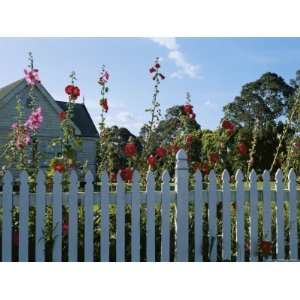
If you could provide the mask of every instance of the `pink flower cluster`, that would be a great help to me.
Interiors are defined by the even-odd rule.
[[[39,83],[40,83],[39,73],[38,69],[34,69],[30,70],[25,69],[24,71],[25,77],[25,79],[28,84],[33,86]]]
[[[103,70],[103,73],[102,73],[100,78],[99,79],[98,83],[101,85],[103,85],[107,83],[109,79],[110,75],[109,74],[106,70]]]
[[[11,127],[14,131],[16,140],[15,139],[17,149],[19,150],[23,148],[30,143],[31,139],[30,130],[36,130],[40,127],[43,120],[43,117],[41,107],[38,107],[31,113],[27,120],[24,124],[13,123]]]
[[[43,120],[42,110],[41,107],[38,107],[32,112],[28,119],[25,123],[25,127],[31,130],[36,130],[40,127]]]

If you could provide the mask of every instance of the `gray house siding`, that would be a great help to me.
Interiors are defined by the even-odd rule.
[[[60,149],[51,149],[49,145],[52,139],[61,135],[59,112],[64,110],[61,104],[66,102],[55,101],[45,88],[40,83],[34,90],[34,95],[42,109],[44,120],[38,132],[39,144],[39,149],[42,155],[41,167],[46,167],[48,159],[54,156],[55,152],[60,152]],[[28,96],[29,88],[24,80],[21,80],[15,83],[12,90],[7,93],[6,88],[0,89],[0,143],[2,144],[6,143],[8,135],[10,131],[11,124],[16,120],[16,111],[17,97],[20,97],[24,103]],[[98,138],[98,133],[84,105],[80,104],[81,105],[76,105],[80,118],[83,119],[79,124],[83,130],[80,130],[76,123],[74,123],[75,133],[82,138],[82,146],[78,152],[77,160],[82,162],[87,160],[89,169],[93,172],[95,172],[96,162],[96,142]],[[89,129],[88,133],[92,132],[91,136],[86,136],[81,133],[87,129],[83,125],[88,123]],[[25,112],[26,119],[31,110],[27,109]],[[0,159],[0,164],[3,165],[3,160]]]

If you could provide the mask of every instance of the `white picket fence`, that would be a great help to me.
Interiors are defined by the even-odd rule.
[[[116,191],[111,192],[107,172],[101,175],[101,192],[94,192],[93,175],[89,171],[85,177],[85,192],[78,192],[78,179],[75,171],[71,171],[69,192],[62,192],[61,173],[55,173],[52,193],[46,192],[44,175],[42,171],[38,172],[36,193],[29,193],[28,178],[26,171],[20,174],[20,189],[18,193],[13,192],[13,178],[10,172],[5,173],[3,184],[3,191],[0,196],[0,207],[2,215],[1,233],[2,245],[2,261],[12,261],[12,211],[13,207],[19,207],[18,261],[29,261],[29,207],[35,207],[35,261],[45,261],[45,211],[47,206],[53,206],[53,240],[52,259],[57,262],[62,260],[63,219],[62,214],[63,205],[68,208],[68,261],[78,261],[78,207],[82,204],[84,211],[84,261],[94,261],[94,206],[98,205],[101,210],[101,222],[100,253],[101,261],[106,262],[110,260],[110,235],[116,234],[116,261],[120,262],[125,261],[125,205],[131,206],[131,261],[141,261],[141,232],[140,227],[141,205],[146,204],[146,261],[153,262],[156,258],[155,206],[160,205],[161,221],[161,230],[160,261],[166,262],[170,260],[170,208],[173,202],[176,206],[175,237],[175,261],[185,262],[190,260],[203,261],[203,245],[204,239],[203,216],[204,206],[208,202],[208,223],[209,261],[221,260],[230,261],[234,255],[237,261],[245,261],[245,249],[250,248],[250,261],[257,261],[259,249],[258,238],[258,203],[263,200],[263,239],[271,241],[272,202],[275,206],[276,216],[276,260],[282,261],[286,259],[298,261],[298,241],[297,222],[300,194],[297,190],[295,173],[291,169],[288,175],[288,189],[284,189],[282,170],[277,170],[275,191],[270,188],[270,176],[267,170],[263,174],[263,189],[258,191],[256,173],[252,170],[249,180],[249,189],[246,189],[242,172],[238,170],[235,176],[235,189],[231,189],[229,173],[225,170],[222,175],[222,189],[217,188],[216,174],[212,170],[208,177],[209,181],[208,188],[204,190],[201,172],[197,171],[194,175],[195,182],[193,190],[189,190],[187,161],[185,152],[181,149],[176,155],[177,160],[175,172],[175,190],[170,189],[170,177],[167,171],[163,172],[161,190],[155,190],[155,175],[148,171],[146,190],[140,191],[140,174],[135,170],[130,191],[125,190],[125,184],[118,174]],[[189,235],[190,209],[189,204],[192,204],[194,220],[193,249],[194,256],[189,258],[189,244],[191,240]],[[222,210],[221,259],[217,257],[218,253],[218,212],[217,205],[222,201]],[[111,234],[109,208],[113,203],[116,207],[116,232]],[[250,243],[246,245],[245,236],[245,205],[250,207],[249,221]],[[289,254],[285,251],[286,244],[285,221],[289,226]],[[288,202],[288,220],[285,220],[284,205]],[[232,250],[232,235],[235,237],[236,255]],[[236,206],[235,214],[232,215],[232,204]],[[234,236],[232,225],[232,218],[235,225]],[[263,260],[275,260],[269,256]]]

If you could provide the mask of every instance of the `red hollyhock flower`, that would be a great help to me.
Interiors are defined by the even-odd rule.
[[[193,135],[190,134],[186,136],[186,142],[187,144],[191,144],[193,140]]]
[[[153,67],[152,66],[149,70],[150,73],[152,73],[156,72],[156,69]]]
[[[155,156],[151,155],[147,158],[147,160],[148,164],[152,167],[155,167],[156,164],[156,160]]]
[[[59,162],[57,163],[55,163],[53,167],[54,171],[60,172],[60,173],[64,171],[65,169],[64,164]]]
[[[74,87],[73,85],[69,85],[65,87],[65,90],[66,94],[70,95],[70,97],[73,93]]]
[[[159,69],[160,68],[160,64],[158,63],[156,63],[155,66],[155,68]]]
[[[240,154],[240,155],[245,156],[246,156],[248,152],[248,148],[247,147],[244,143],[240,142],[238,145],[238,150]]]
[[[115,173],[110,173],[110,181],[112,182],[116,182],[117,176],[117,174]]]
[[[121,175],[122,179],[126,182],[131,182],[132,180],[133,174],[133,170],[131,168],[127,167],[121,170]]]
[[[59,117],[60,121],[64,121],[66,117],[66,112],[62,111],[64,112],[60,112],[59,115]]]
[[[129,157],[135,156],[136,154],[136,147],[134,143],[127,143],[124,148],[125,155]]]
[[[262,240],[260,244],[260,249],[263,255],[267,256],[272,254],[272,242],[270,241]]]
[[[108,102],[106,98],[105,99],[101,99],[100,101],[100,105],[106,113],[108,110]]]
[[[202,170],[204,174],[208,175],[209,173],[209,165],[206,163],[204,163],[202,167]]]
[[[78,97],[80,96],[80,89],[76,86],[74,86],[72,96],[77,98]]]
[[[156,153],[159,158],[163,158],[166,154],[166,150],[161,146],[159,146],[158,148],[157,146]]]
[[[188,114],[192,114],[193,112],[193,106],[190,104],[185,104],[183,107],[183,109],[184,113]]]
[[[210,160],[212,164],[214,164],[218,162],[220,158],[219,154],[217,153],[211,153],[210,156]]]
[[[193,166],[193,170],[196,171],[201,169],[201,163],[199,162],[194,162],[192,168]]]
[[[68,234],[69,226],[67,223],[63,223],[62,228],[62,233],[63,235],[67,235]]]

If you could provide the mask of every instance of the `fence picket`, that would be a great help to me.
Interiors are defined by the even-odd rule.
[[[257,181],[257,177],[255,172],[253,168],[252,170],[249,177],[250,185],[250,260],[253,261],[257,261],[258,257],[257,255],[258,247],[258,202]]]
[[[149,171],[148,170],[147,177],[147,184],[146,188],[147,194],[147,211],[146,232],[146,250],[147,262],[154,262],[155,260],[155,178],[153,172]]]
[[[85,183],[86,181],[85,187],[84,210],[85,219],[84,226],[84,260],[87,262],[91,262],[93,261],[94,251],[93,242],[94,238],[94,233],[93,206],[93,199],[94,191],[93,182],[94,178],[93,175],[89,169],[85,177]]]
[[[161,262],[169,262],[170,260],[170,177],[169,173],[166,169],[162,175],[162,182],[161,187],[162,193],[161,214]]]
[[[176,223],[177,227],[176,242],[176,261],[183,262],[188,260],[189,237],[188,234],[188,193],[189,195],[188,186],[188,171],[187,156],[184,150],[180,149],[176,155],[175,178],[175,190],[177,193],[177,212]]]
[[[231,201],[230,196],[230,177],[228,171],[225,169],[222,175],[222,179],[223,183],[222,187],[223,189],[223,237],[222,241],[223,251],[223,260],[230,261],[231,259],[231,216],[230,207]]]
[[[3,179],[4,184],[3,189],[3,194],[2,203],[3,209],[2,232],[2,261],[7,262],[11,261],[12,259],[12,209],[13,205],[12,192],[13,177],[10,171],[7,171]]]
[[[237,261],[244,261],[245,259],[245,247],[244,226],[244,191],[243,174],[241,170],[239,169],[236,173],[235,177],[236,181],[236,212],[237,216],[236,220],[237,236]]]
[[[194,241],[195,247],[194,252],[195,250],[195,261],[198,262],[203,261],[203,205],[204,201],[202,193],[202,174],[199,169],[195,172],[194,178],[195,180],[195,188],[194,193],[195,197],[194,210],[195,217],[194,215]]]
[[[28,235],[29,207],[29,194],[28,179],[28,175],[26,171],[22,171],[20,174],[20,183],[21,181],[20,190],[20,202],[19,225],[19,261],[24,262],[28,261]]]
[[[35,258],[37,262],[43,262],[45,259],[45,239],[44,235],[45,225],[45,194],[46,190],[45,185],[45,176],[42,170],[39,170],[38,173],[37,177],[36,200],[36,233],[35,244],[36,258]]]
[[[272,238],[271,233],[271,211],[272,213],[270,194],[270,176],[269,171],[265,170],[263,173],[263,239],[270,242]],[[264,257],[264,261],[271,261],[271,256],[266,256],[268,257]]]
[[[57,262],[61,261],[62,257],[62,181],[62,174],[58,172],[55,172],[53,180],[54,180],[53,191],[53,228],[52,235],[54,243],[53,248],[53,262]]]
[[[283,205],[284,201],[283,194],[284,190],[283,181],[283,175],[282,170],[278,169],[275,175],[276,185],[276,230],[277,256],[277,260],[284,260],[285,256],[284,231],[284,209]]]
[[[139,172],[135,170],[133,174],[132,193],[132,201],[131,206],[132,204],[131,217],[131,260],[134,262],[139,262],[140,260],[140,190],[139,185],[140,177]]]
[[[116,219],[116,258],[117,262],[121,262],[125,261],[125,200],[125,186],[124,182],[121,177],[119,172],[117,176],[117,198]]]
[[[296,196],[297,190],[296,179],[296,175],[293,169],[291,169],[288,174],[288,179],[289,201],[289,224],[290,232],[289,230],[290,240],[290,259],[295,261],[298,260],[298,243],[297,222],[297,201]]]
[[[208,202],[209,212],[208,216],[209,220],[209,246],[210,250],[209,257],[210,261],[214,262],[217,261],[217,216],[216,212],[217,206],[217,195],[216,176],[214,170],[211,170],[208,177],[209,177],[209,197]]]
[[[109,184],[108,175],[106,171],[104,171],[101,175],[101,261],[104,262],[108,262],[109,260]]]
[[[78,204],[78,177],[75,170],[72,170],[70,175],[70,179],[69,210],[69,223],[68,246],[68,260],[71,262],[76,262],[78,259]]]

